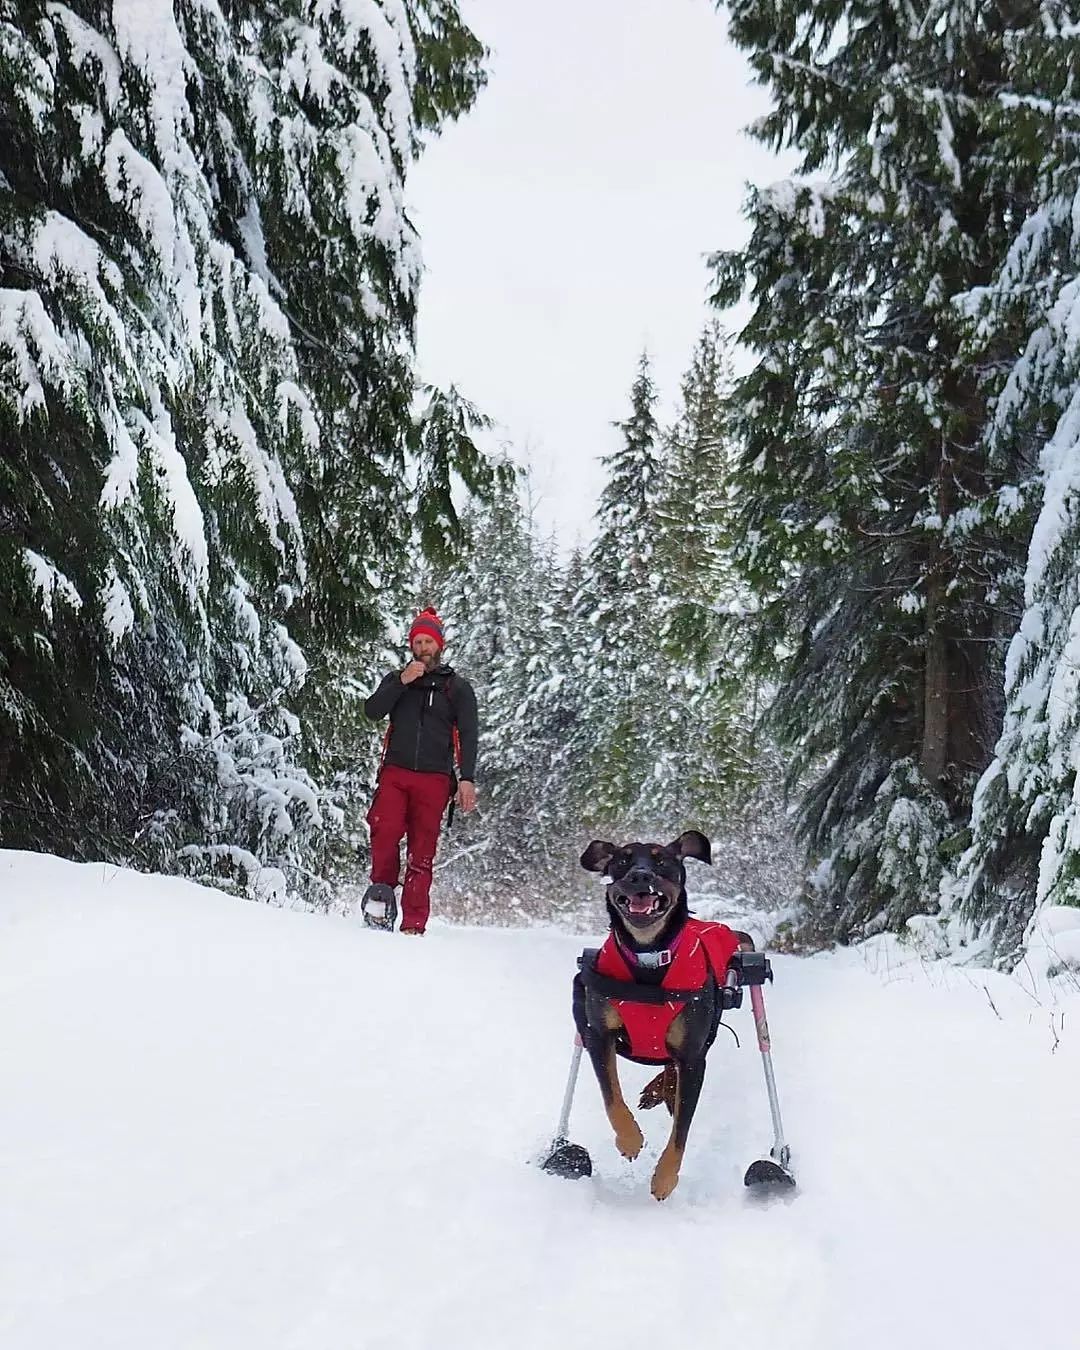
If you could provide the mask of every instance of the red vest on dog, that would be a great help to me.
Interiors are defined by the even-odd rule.
[[[681,991],[703,989],[711,973],[722,986],[730,959],[738,949],[739,940],[731,929],[723,924],[689,919],[678,937],[660,987]],[[612,998],[626,1029],[630,1056],[655,1062],[666,1062],[671,1058],[664,1041],[671,1024],[685,1005],[685,1001],[675,1000],[660,1004]],[[634,981],[634,970],[613,933],[609,933],[595,964],[598,973],[617,980]]]

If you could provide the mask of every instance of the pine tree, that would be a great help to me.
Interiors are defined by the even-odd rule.
[[[773,94],[774,109],[755,130],[765,142],[798,150],[804,176],[751,197],[752,240],[744,252],[717,257],[718,301],[732,304],[750,283],[757,307],[743,337],[759,354],[758,366],[737,385],[741,564],[762,605],[755,660],[779,685],[772,722],[791,756],[792,785],[809,776],[800,816],[815,868],[809,897],[817,927],[845,938],[933,907],[949,855],[964,834],[975,780],[987,763],[1000,721],[1000,645],[1014,619],[1016,564],[1027,531],[1017,488],[1026,471],[1022,446],[1008,442],[989,455],[984,430],[1017,340],[1016,330],[979,331],[956,300],[990,282],[1006,250],[1014,216],[1031,197],[1032,173],[997,156],[992,135],[1006,63],[1007,21],[998,7],[939,1],[913,9],[816,4],[800,9],[764,0],[731,3],[731,34]]]
[[[617,424],[623,443],[603,460],[608,476],[599,502],[596,535],[587,557],[585,579],[573,606],[573,624],[586,642],[576,661],[576,674],[585,686],[580,716],[573,732],[574,753],[600,755],[584,807],[591,824],[623,822],[633,807],[647,808],[647,786],[654,773],[657,749],[649,732],[662,700],[667,666],[661,647],[663,624],[655,602],[657,510],[663,488],[661,434],[656,418],[657,394],[648,357],[642,355],[631,391],[629,418]]]
[[[731,484],[736,452],[725,405],[733,381],[727,337],[715,320],[703,330],[681,384],[681,406],[674,425],[664,437],[663,490],[657,512],[660,535],[658,553],[671,614],[665,640],[674,655],[707,664],[719,636],[719,617],[737,599],[738,587],[730,561],[731,531]]]
[[[597,771],[603,772],[603,751],[599,743],[589,744],[590,729],[599,723],[598,697],[605,686],[597,662],[597,636],[594,624],[598,603],[585,553],[577,546],[563,566],[551,573],[548,613],[551,673],[540,695],[552,751],[543,777],[542,794],[556,830],[576,839],[593,815],[593,783]]]
[[[756,677],[750,669],[746,645],[732,619],[747,599],[733,571],[731,529],[735,443],[730,430],[727,403],[733,378],[724,333],[714,321],[702,333],[682,382],[680,411],[673,427],[664,435],[662,489],[656,511],[657,584],[652,598],[660,621],[662,647],[668,662],[664,716],[658,730],[658,762],[651,793],[658,824],[683,819],[710,825],[730,810],[741,789],[750,785]]]
[[[380,583],[406,555],[398,521],[416,516],[430,531],[454,522],[446,485],[452,469],[483,487],[487,472],[460,435],[464,414],[453,398],[433,396],[427,416],[415,416],[410,341],[420,269],[416,237],[403,208],[403,178],[422,135],[468,107],[481,82],[480,49],[446,0],[354,5],[152,3],[80,6],[0,0],[0,97],[6,110],[0,174],[0,784],[4,841],[125,855],[150,840],[160,862],[180,852],[235,871],[264,895],[302,877],[305,859],[334,814],[305,767],[319,758],[296,713],[304,684],[325,678],[306,658],[376,632]]]
[[[1024,334],[1021,357],[1012,363],[987,434],[991,449],[1020,443],[1033,457],[1041,450],[1039,484],[1042,503],[1027,561],[1023,615],[1005,661],[1005,724],[991,763],[979,783],[974,806],[971,841],[948,899],[975,932],[989,936],[997,958],[1011,966],[1022,952],[1027,924],[1039,904],[1080,905],[1080,857],[1076,795],[1080,717],[1080,568],[1080,351],[1076,338],[1080,316],[1080,240],[1075,213],[1080,176],[1075,93],[1080,75],[1075,6],[1047,3],[1013,22],[1008,43],[1010,64],[995,136],[1001,157],[1036,168],[1037,187],[1029,212],[1015,221],[1015,238],[992,286],[968,297],[968,309],[983,330]]]

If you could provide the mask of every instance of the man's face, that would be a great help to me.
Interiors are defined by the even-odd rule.
[[[414,658],[422,662],[429,671],[438,665],[440,657],[440,650],[434,638],[425,634],[418,634],[413,640],[411,649]]]

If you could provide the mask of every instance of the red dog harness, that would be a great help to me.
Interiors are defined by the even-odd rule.
[[[610,932],[596,959],[594,970],[608,981],[619,982],[603,990],[617,1009],[627,1031],[630,1058],[662,1064],[671,1059],[665,1040],[671,1024],[692,997],[704,990],[712,976],[718,986],[723,984],[729,962],[739,947],[739,939],[727,925],[689,919],[670,948],[658,953],[643,954],[644,961]],[[634,985],[636,965],[666,969],[660,985]],[[671,997],[663,1001],[662,991],[670,991]]]

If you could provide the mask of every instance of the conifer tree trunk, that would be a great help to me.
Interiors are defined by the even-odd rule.
[[[926,610],[926,653],[924,683],[923,720],[919,764],[922,772],[929,784],[939,785],[945,775],[949,738],[949,670],[946,640],[941,627],[943,612],[944,586],[941,572],[939,568],[931,574],[927,583]]]

